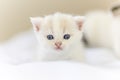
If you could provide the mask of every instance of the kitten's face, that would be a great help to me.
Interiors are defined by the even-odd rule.
[[[79,26],[76,22],[75,18],[71,16],[62,14],[53,14],[55,15],[51,15],[46,17],[42,19],[41,18],[41,22],[38,26],[36,25],[38,28],[36,28],[36,32],[35,30],[38,39],[41,45],[42,42],[42,46],[46,48],[47,49],[55,50],[58,51],[62,51],[71,49],[73,45],[80,41],[82,34],[81,27],[81,23]]]

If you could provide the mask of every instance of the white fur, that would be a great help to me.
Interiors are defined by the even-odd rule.
[[[88,14],[86,18],[86,22],[85,22],[83,27],[84,27],[85,38],[87,39],[89,46],[94,47],[103,47],[111,49],[116,52],[116,56],[119,57],[120,57],[120,20],[116,18],[115,18],[111,15],[108,14],[110,13],[98,12],[95,12]]]
[[[112,31],[113,35],[112,33],[113,43],[113,49],[116,53],[117,57],[119,57],[120,59],[120,19],[115,19],[113,22],[112,27],[112,29],[113,33]]]
[[[31,22],[32,22],[34,28],[36,25],[36,23],[39,24],[40,31],[38,31],[34,30],[36,34],[38,40],[40,44],[38,48],[38,52],[37,59],[45,61],[43,60],[62,60],[67,59],[79,61],[83,61],[84,57],[82,44],[80,40],[81,40],[82,35],[82,31],[78,29],[79,25],[77,25],[76,20],[78,21],[82,21],[83,19],[83,17],[80,18],[79,16],[78,18],[67,14],[58,13],[54,13],[56,14],[46,16],[43,18],[37,17],[39,18],[31,18]],[[61,41],[62,42],[62,46],[63,50],[55,50],[54,47],[55,47],[54,43],[58,41]],[[68,34],[72,35],[71,36],[69,40],[64,40],[63,37],[65,33]],[[55,38],[52,40],[48,40],[46,36],[50,34],[52,34]],[[41,20],[43,21],[40,21]]]

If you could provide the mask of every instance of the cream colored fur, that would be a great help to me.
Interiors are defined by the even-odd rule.
[[[31,18],[31,22],[32,22],[34,28],[35,34],[36,35],[39,42],[39,50],[37,55],[37,59],[45,61],[43,60],[62,60],[67,59],[79,61],[83,61],[84,59],[84,57],[83,46],[81,42],[82,34],[82,30],[83,29],[79,30],[79,25],[76,23],[79,22],[83,21],[83,17],[79,16],[78,17],[74,17],[70,15],[61,13],[57,13],[43,17],[37,17]],[[55,42],[57,42],[60,41],[62,42],[61,48],[62,46],[63,50],[56,50],[54,49],[55,45]],[[69,34],[71,35],[70,39],[67,40],[63,39],[64,34]],[[51,34],[55,37],[54,38],[53,40],[49,40],[47,39],[47,35],[48,35]],[[36,26],[39,27],[39,31],[36,30]]]
[[[89,46],[92,47],[101,47],[108,48],[114,51],[115,51],[116,55],[116,56],[120,58],[120,20],[116,18],[108,13],[102,12],[95,12],[91,13],[86,16],[86,20],[83,27],[84,27],[85,38],[87,39],[88,43]]]

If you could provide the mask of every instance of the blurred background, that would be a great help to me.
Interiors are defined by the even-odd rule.
[[[0,42],[3,42],[9,39],[13,36],[19,33],[27,30],[31,28],[32,28],[32,26],[30,22],[29,17],[40,16],[46,15],[49,14],[56,12],[60,12],[69,13],[77,15],[84,15],[88,12],[92,10],[108,10],[111,4],[119,0],[0,0]]]

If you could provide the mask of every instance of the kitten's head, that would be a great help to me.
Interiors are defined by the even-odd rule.
[[[41,46],[47,49],[50,49],[58,51],[68,50],[72,48],[74,45],[78,43],[78,46],[80,41],[80,40],[82,36],[82,26],[84,19],[84,17],[80,16],[76,16],[74,17],[70,15],[66,14],[58,13],[54,13],[56,14],[46,16],[42,18],[43,17],[39,17],[31,18],[32,25],[33,23],[34,30],[39,41]]]

